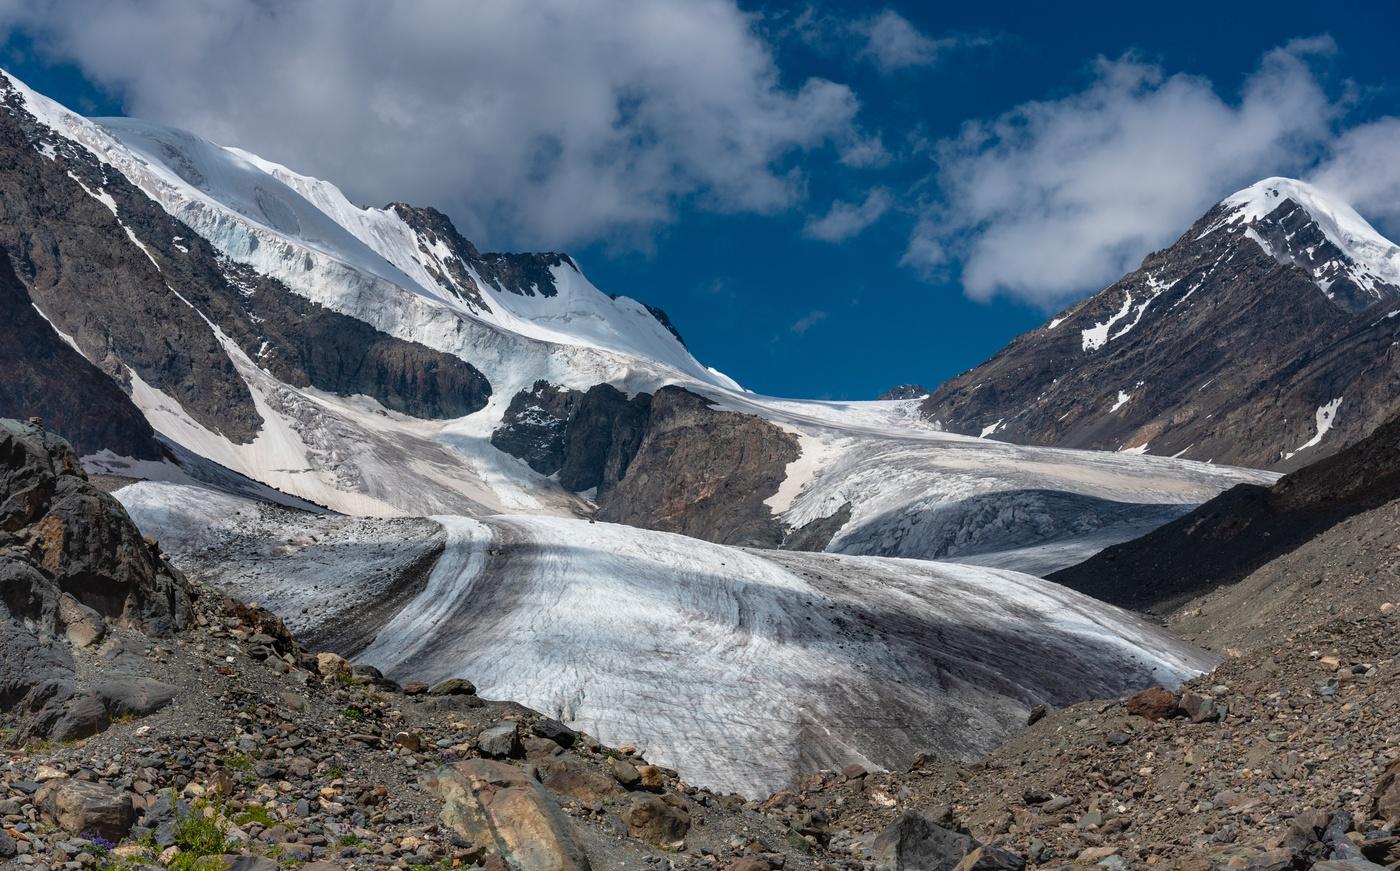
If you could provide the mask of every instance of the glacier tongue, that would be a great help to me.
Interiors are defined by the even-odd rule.
[[[636,743],[656,762],[678,768],[686,781],[758,797],[790,783],[799,772],[857,762],[872,767],[903,766],[917,749],[965,759],[985,751],[1022,724],[1031,705],[1113,696],[1152,683],[1176,684],[1209,666],[1211,658],[1134,616],[1048,582],[1014,572],[945,563],[737,549],[671,534],[580,520],[519,515],[472,520],[444,516],[445,550],[427,580],[412,589],[384,579],[381,541],[393,540],[392,526],[353,525],[340,518],[316,518],[179,485],[148,482],[125,487],[116,494],[142,528],[162,538],[180,566],[278,610],[299,634],[360,639],[342,650],[401,679],[472,678],[485,696],[512,699],[558,717],[614,745]],[[380,620],[369,605],[389,599],[401,604],[396,613]]]

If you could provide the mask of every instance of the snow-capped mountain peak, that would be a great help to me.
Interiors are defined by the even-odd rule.
[[[1217,208],[1221,213],[1201,236],[1223,229],[1240,230],[1278,261],[1294,264],[1308,272],[1330,300],[1349,308],[1363,308],[1382,300],[1400,296],[1400,247],[1381,235],[1346,202],[1308,183],[1284,177],[1271,177],[1260,181],[1224,199]]]

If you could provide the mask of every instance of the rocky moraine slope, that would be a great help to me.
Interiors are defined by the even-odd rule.
[[[897,770],[811,770],[786,789],[758,801],[696,788],[671,769],[647,763],[645,748],[604,748],[595,739],[517,704],[482,700],[467,679],[398,683],[332,653],[308,654],[275,615],[187,579],[165,561],[155,540],[141,538],[120,505],[85,478],[66,444],[32,426],[7,421],[0,430],[0,513],[4,526],[5,683],[0,718],[6,746],[0,771],[0,865],[31,869],[237,869],[474,868],[526,871],[669,868],[769,871],[776,869],[1007,869],[1072,867],[1366,871],[1400,868],[1400,707],[1400,554],[1394,500],[1352,517],[1172,615],[1172,628],[1226,653],[1220,668],[1181,687],[1030,712],[1029,727],[978,761],[923,754]],[[1263,616],[1229,602],[1262,589],[1281,604]],[[1312,580],[1287,587],[1301,571]]]

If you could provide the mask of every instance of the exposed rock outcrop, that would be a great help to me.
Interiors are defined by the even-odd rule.
[[[86,688],[75,683],[72,649],[99,643],[111,624],[158,635],[174,631],[189,620],[191,599],[187,581],[161,557],[156,543],[144,540],[119,503],[89,483],[68,443],[30,424],[0,419],[0,709],[22,711],[17,739],[36,737],[75,738],[99,732],[114,717],[146,714],[166,704],[172,695],[157,681],[129,679],[116,667],[107,681]]]
[[[623,479],[602,504],[599,519],[679,533],[725,544],[775,546],[782,541],[784,529],[764,501],[776,493],[789,464],[801,455],[796,437],[757,417],[719,410],[701,396],[680,388],[666,386],[654,395],[644,437]]]
[[[585,392],[563,389],[542,380],[514,397],[491,441],[497,448],[524,460],[539,474],[556,475],[564,488],[577,492],[593,490],[600,519],[691,535],[720,543],[775,546],[783,542],[784,530],[764,501],[776,492],[788,465],[800,455],[795,437],[758,417],[717,409],[705,398],[679,387],[664,387],[653,395],[641,393],[630,398],[610,385],[596,385]]]
[[[42,418],[49,429],[64,436],[83,457],[106,449],[122,457],[151,460],[160,459],[165,454],[150,425],[117,384],[65,342],[34,307],[26,289],[14,274],[9,257],[0,251],[0,321],[5,324],[6,338],[0,345],[0,417]]]

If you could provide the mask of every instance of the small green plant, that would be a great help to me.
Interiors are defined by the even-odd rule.
[[[342,712],[345,717],[356,722],[362,722],[365,718],[365,714],[363,710],[356,706],[348,706]]]
[[[343,835],[338,838],[337,844],[342,847],[349,847],[362,845],[365,841],[361,838],[354,835]]]
[[[226,828],[219,808],[202,799],[195,802],[188,813],[177,816],[174,834],[175,844],[181,851],[170,864],[171,871],[212,871],[222,867],[221,855],[232,851],[233,846],[226,837]]]
[[[345,775],[344,769],[337,767],[332,767],[327,769],[326,775],[330,780],[342,779]]]
[[[254,765],[254,761],[248,754],[236,751],[232,751],[224,755],[222,762],[225,766],[231,769],[241,771],[249,771],[253,769]]]
[[[256,804],[250,804],[234,817],[234,821],[239,827],[255,824],[267,829],[277,824],[267,807]]]

